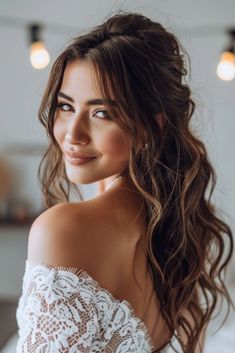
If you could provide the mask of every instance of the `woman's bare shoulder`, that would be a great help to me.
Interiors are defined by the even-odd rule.
[[[86,229],[83,214],[83,207],[77,204],[76,224],[75,228],[75,223],[72,204],[68,203],[62,203],[54,206],[41,213],[35,220],[31,226],[28,238],[28,259],[33,261],[47,263],[53,266],[61,265],[66,266],[70,266],[73,261],[73,257],[75,252],[74,245],[75,235],[76,237],[76,249],[77,257],[81,262],[81,266],[84,257],[82,252],[86,252],[85,247],[86,243],[85,238]]]
[[[93,272],[92,267],[97,260],[104,258],[104,253],[108,248],[113,249],[118,247],[121,251],[121,245],[120,238],[112,237],[115,231],[115,225],[110,216],[105,219],[102,211],[97,215],[97,205],[92,202],[83,202],[75,204],[69,203],[62,203],[54,206],[45,211],[36,218],[31,227],[28,239],[28,259],[33,261],[47,263],[53,266],[57,266],[80,267]]]

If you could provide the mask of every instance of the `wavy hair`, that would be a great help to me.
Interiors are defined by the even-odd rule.
[[[67,178],[60,148],[53,134],[53,125],[58,93],[62,83],[63,75],[67,63],[79,59],[91,62],[95,68],[102,96],[118,101],[117,107],[106,103],[109,114],[130,136],[132,144],[128,169],[131,180],[139,193],[143,196],[147,221],[147,243],[148,262],[154,281],[154,287],[160,303],[160,309],[169,329],[171,337],[175,336],[182,347],[184,353],[194,352],[204,328],[211,318],[220,297],[226,299],[229,308],[232,302],[225,285],[225,272],[233,251],[233,237],[230,227],[218,216],[216,208],[210,200],[216,183],[216,175],[209,158],[204,144],[190,127],[190,121],[195,109],[195,103],[191,96],[191,91],[184,79],[188,72],[185,61],[187,54],[173,33],[167,30],[160,24],[138,13],[119,11],[88,32],[75,37],[54,62],[39,110],[39,119],[45,128],[50,141],[49,146],[40,163],[38,173],[47,207],[63,201],[69,201],[71,187],[83,201],[79,186],[70,183]],[[157,120],[158,112],[164,116],[164,125],[162,128]],[[148,143],[148,149],[138,150],[139,142]],[[168,341],[156,351],[159,351],[169,343]]]

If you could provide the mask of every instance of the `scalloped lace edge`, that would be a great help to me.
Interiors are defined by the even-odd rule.
[[[95,285],[95,287],[107,294],[111,301],[113,301],[121,305],[125,305],[129,310],[130,311],[130,315],[135,319],[138,324],[139,322],[139,327],[143,330],[146,339],[150,347],[151,351],[154,351],[154,346],[153,341],[150,335],[147,327],[144,321],[137,316],[133,307],[127,300],[120,300],[113,295],[110,291],[100,286],[100,284],[83,269],[78,269],[77,267],[73,267],[55,266],[47,264],[43,262],[39,262],[26,259],[26,265],[27,263],[30,267],[34,267],[38,266],[41,267],[46,268],[49,270],[55,270],[69,272],[80,278],[86,279],[90,279],[88,280]]]

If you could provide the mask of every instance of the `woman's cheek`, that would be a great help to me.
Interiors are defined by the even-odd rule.
[[[130,146],[129,138],[122,133],[118,132],[113,132],[109,134],[106,137],[101,139],[101,147],[104,152],[110,154],[117,154],[121,156],[129,156]]]

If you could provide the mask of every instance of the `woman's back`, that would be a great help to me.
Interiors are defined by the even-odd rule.
[[[141,209],[142,200],[139,194],[124,185],[117,189],[109,190],[112,192],[106,193],[94,199],[86,201],[80,204],[86,214],[89,218],[89,228],[88,232],[93,235],[94,242],[89,249],[93,251],[90,263],[90,272],[102,287],[107,289],[116,299],[128,301],[132,307],[136,316],[142,320],[147,327],[156,348],[160,347],[168,338],[167,331],[167,326],[163,324],[163,320],[160,313],[158,300],[154,291],[152,278],[149,270],[147,266],[146,231],[146,225],[143,212]],[[76,229],[77,205],[73,205],[71,211],[74,216],[74,229]]]

